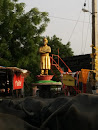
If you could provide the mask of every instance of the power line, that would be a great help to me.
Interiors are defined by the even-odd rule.
[[[84,37],[83,33],[84,35],[84,28],[85,16],[85,11],[84,14],[84,18],[83,23],[82,34],[82,41],[81,50],[81,54],[83,54],[82,49],[83,51],[83,45],[84,41],[83,40],[84,40],[83,35]],[[84,10],[86,6],[86,0],[85,0],[84,5]]]
[[[82,11],[81,9],[79,16],[73,29],[68,41],[70,41],[71,38],[76,27],[79,21],[79,19]]]
[[[88,24],[87,33],[86,40],[85,41],[84,52],[85,53],[86,46],[87,42],[88,35],[89,25],[91,24]],[[90,14],[89,16],[89,22],[90,20]]]
[[[87,28],[87,36],[86,35],[85,46],[84,46],[84,53],[85,53],[86,45],[87,44],[88,32],[90,26],[90,16],[91,14],[89,14],[89,23]],[[89,0],[88,0],[88,10],[89,10]],[[91,31],[91,30],[90,30]],[[91,33],[91,32],[90,33]]]
[[[59,19],[64,20],[76,22],[77,20],[65,18],[53,16],[48,16],[50,17]],[[82,22],[84,21],[79,21],[77,22],[81,22],[84,23]],[[90,23],[88,22],[84,22],[85,23]]]
[[[83,39],[84,27],[84,22],[83,23],[82,34],[82,41],[81,52],[82,54],[83,43]],[[85,12],[84,15],[84,20],[83,21],[85,21]]]
[[[69,42],[71,38],[76,27],[80,17],[81,13],[81,10],[80,13],[75,25],[69,38],[68,42]]]
[[[88,32],[90,26],[90,16],[91,16],[91,14],[89,14],[89,23],[87,28],[87,36],[86,36],[85,45],[84,45],[84,53],[85,53],[86,45],[87,44]],[[89,10],[89,0],[88,0],[88,10]],[[90,32],[92,37],[92,33]],[[91,30],[90,30],[91,31]]]

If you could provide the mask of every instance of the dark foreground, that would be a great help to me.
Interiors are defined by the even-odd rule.
[[[53,99],[48,99],[36,98],[28,97],[23,99],[19,99],[15,100],[7,99],[0,100],[0,130],[98,130],[98,96],[96,95],[79,94],[78,96],[74,97],[61,97]]]

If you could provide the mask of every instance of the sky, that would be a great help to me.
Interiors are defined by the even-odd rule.
[[[61,39],[63,44],[67,44],[68,41],[72,42],[71,43],[71,47],[74,53],[74,55],[89,54],[90,54],[92,49],[91,50],[92,38],[92,32],[91,17],[92,17],[90,13],[84,13],[82,10],[82,8],[84,8],[90,11],[91,13],[91,4],[92,0],[19,0],[19,2],[22,2],[26,4],[25,7],[25,11],[27,12],[32,8],[36,7],[38,8],[40,12],[48,12],[49,14],[49,16],[50,22],[49,22],[45,32],[43,35],[44,36],[48,36],[53,37],[51,36],[55,35]],[[84,7],[84,3],[86,3],[86,6]]]

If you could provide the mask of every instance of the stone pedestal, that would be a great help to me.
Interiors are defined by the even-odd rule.
[[[37,75],[37,79],[40,80],[51,80],[52,79],[54,75]]]
[[[37,80],[36,82],[32,84],[34,86],[32,87],[37,86],[39,93],[38,95],[43,98],[51,98],[53,94],[52,95],[51,87],[54,86],[60,86],[63,84],[61,82],[57,82],[52,80],[52,79],[54,75],[37,75],[38,82]]]

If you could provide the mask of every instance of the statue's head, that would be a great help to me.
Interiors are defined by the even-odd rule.
[[[48,41],[45,37],[44,39],[44,45],[47,45],[48,43]]]

